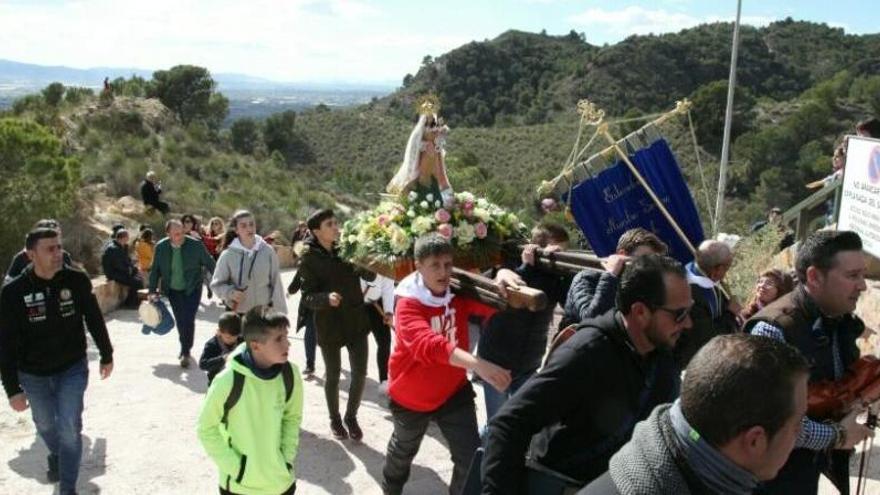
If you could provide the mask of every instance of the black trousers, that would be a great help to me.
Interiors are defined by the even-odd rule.
[[[417,412],[403,407],[391,400],[390,405],[394,429],[388,444],[383,473],[382,489],[385,495],[399,495],[410,474],[411,464],[419,449],[422,440],[431,421],[435,421],[449,446],[454,468],[449,490],[450,495],[459,495],[463,488],[471,461],[479,444],[473,389],[469,382],[438,409],[430,412]]]
[[[384,315],[379,312],[373,304],[367,304],[365,310],[368,316],[370,326],[370,330],[377,344],[376,361],[380,383],[388,380],[388,361],[390,356],[391,336],[391,329],[384,321]]]
[[[347,407],[345,416],[355,418],[357,414],[365,386],[368,356],[367,334],[364,334],[345,346],[348,350],[351,373]],[[341,347],[334,347],[322,346],[320,350],[325,364],[326,376],[324,385],[325,397],[331,419],[339,416],[339,383],[341,371]]]

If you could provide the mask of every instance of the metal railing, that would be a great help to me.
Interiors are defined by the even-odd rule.
[[[782,224],[794,227],[796,241],[801,242],[811,233],[836,220],[839,211],[843,180],[840,175],[826,182],[823,187],[783,213],[782,218]],[[829,200],[833,201],[830,211],[827,204]]]

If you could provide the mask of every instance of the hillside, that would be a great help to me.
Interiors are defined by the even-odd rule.
[[[571,149],[578,128],[574,106],[579,98],[590,98],[608,111],[610,121],[671,109],[678,98],[690,97],[706,182],[700,176],[686,119],[674,119],[663,130],[676,152],[704,221],[709,222],[707,194],[713,199],[724,112],[730,25],[712,24],[661,36],[634,36],[614,45],[598,47],[585,43],[576,33],[560,37],[510,31],[491,41],[468,44],[435,59],[427,58],[418,74],[406,77],[402,89],[390,96],[359,107],[336,109],[321,105],[306,111],[276,113],[263,120],[237,119],[228,130],[218,125],[228,113],[227,99],[213,89],[197,98],[158,90],[172,77],[191,78],[203,88],[217,88],[206,69],[180,65],[149,81],[139,78],[113,81],[119,95],[108,102],[86,90],[53,85],[17,101],[9,112],[0,112],[12,133],[26,132],[45,143],[61,170],[58,189],[86,201],[83,186],[105,184],[109,197],[137,196],[138,183],[149,168],[159,172],[174,212],[224,216],[243,206],[254,210],[263,227],[287,229],[317,206],[336,206],[343,212],[372,205],[399,165],[414,116],[410,101],[429,90],[439,93],[450,128],[447,163],[453,186],[478,193],[527,217],[535,216],[536,186],[556,175]],[[834,144],[860,120],[880,113],[880,35],[853,36],[828,26],[785,20],[760,29],[744,27],[725,229],[742,232],[771,206],[789,207],[808,193],[802,185],[828,174]],[[18,248],[23,230],[32,221],[46,215],[73,216],[80,207],[59,208],[58,202],[45,201],[15,214],[21,224],[0,232],[0,256]],[[22,184],[39,183],[28,163],[10,172]],[[639,124],[632,122],[611,126],[614,134],[621,137]],[[16,208],[12,199],[0,205],[9,212]],[[43,162],[43,155],[35,155],[34,166]],[[154,93],[164,100],[145,98]]]
[[[540,34],[509,31],[490,41],[470,43],[434,59],[427,56],[417,74],[405,77],[401,90],[383,100],[382,104],[394,111],[408,111],[413,98],[427,91],[434,91],[444,103],[444,112],[450,120],[469,125],[482,125],[547,122],[559,117],[580,98],[588,97],[611,113],[620,115],[629,111],[654,112],[664,110],[674,101],[690,95],[705,83],[728,78],[732,23],[714,23],[664,35],[632,36],[616,44],[599,47],[588,44],[575,32],[559,37]],[[880,35],[846,35],[843,30],[825,25],[786,19],[762,28],[742,26],[737,84],[758,98],[789,99],[844,69],[853,70],[856,75],[877,74],[880,66]]]

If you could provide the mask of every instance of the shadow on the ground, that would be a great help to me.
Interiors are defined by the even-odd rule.
[[[404,493],[423,494],[432,493],[443,494],[449,489],[437,473],[420,465],[413,464],[408,481],[404,488]],[[362,443],[346,442],[347,450],[360,460],[366,468],[368,473],[375,481],[377,486],[381,487],[383,477],[382,472],[384,465],[385,456],[384,452],[378,452],[368,445]]]
[[[105,438],[97,438],[93,441],[90,437],[83,435],[83,451],[77,485],[77,491],[82,494],[97,494],[101,492],[100,488],[90,480],[104,475],[106,470],[107,443]],[[18,456],[8,461],[9,468],[23,477],[32,479],[44,485],[50,485],[46,475],[48,451],[42,441],[34,438],[31,446],[18,452]],[[56,484],[54,493],[58,493],[58,488]]]
[[[153,375],[170,381],[178,385],[183,386],[196,393],[202,394],[207,391],[207,377],[206,373],[199,369],[194,361],[189,368],[183,369],[177,364],[161,363],[153,366]]]
[[[305,430],[301,430],[297,466],[297,478],[321,487],[329,493],[343,495],[354,494],[353,487],[345,480],[356,468],[352,455],[362,463],[375,482],[377,490],[366,493],[380,493],[381,481],[385,455],[366,444],[347,440],[342,442],[319,436]],[[413,465],[405,493],[445,493],[447,488],[443,480],[437,473],[423,466]]]

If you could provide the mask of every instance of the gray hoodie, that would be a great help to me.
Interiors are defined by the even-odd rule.
[[[211,288],[228,306],[232,307],[230,296],[235,289],[245,291],[245,299],[234,309],[238,313],[244,313],[258,305],[266,306],[270,304],[275,311],[287,314],[287,304],[280,276],[279,262],[276,252],[260,236],[256,236],[256,242],[251,250],[243,246],[237,238],[220,255],[210,284]]]

